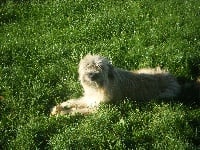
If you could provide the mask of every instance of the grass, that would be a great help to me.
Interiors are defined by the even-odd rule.
[[[200,75],[200,12],[200,2],[196,0],[169,0],[157,1],[139,0],[131,1],[114,0],[108,1],[78,0],[74,1],[70,0],[35,0],[31,1],[27,0],[5,0],[0,3],[0,115],[0,149],[124,149],[200,149],[200,115],[199,102],[195,107],[178,102],[174,103],[169,102],[159,103],[153,101],[142,106],[125,101],[117,106],[103,104],[97,113],[86,116],[69,116],[49,117],[50,108],[56,104],[70,98],[79,97],[83,91],[78,81],[77,65],[81,57],[88,53],[97,53],[109,58],[115,66],[127,69],[136,69],[144,67],[153,67],[160,66],[167,69],[177,77],[189,80],[195,80]]]

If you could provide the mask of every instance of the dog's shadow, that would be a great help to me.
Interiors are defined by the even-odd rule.
[[[188,80],[187,78],[183,77],[178,77],[177,79],[182,88],[181,87],[181,92],[178,98],[182,103],[191,107],[200,107],[200,59],[198,56],[190,59],[189,59],[187,63],[189,68],[189,72],[193,80]]]
[[[179,83],[181,86],[181,92],[177,98],[176,97],[176,101],[183,103],[183,104],[192,108],[199,108],[200,106],[200,79],[197,78],[196,80],[189,80],[185,78],[181,77],[180,77],[177,79]]]

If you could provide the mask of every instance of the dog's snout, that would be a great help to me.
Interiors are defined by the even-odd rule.
[[[98,73],[89,73],[88,75],[91,80],[93,80],[97,79],[98,75]]]

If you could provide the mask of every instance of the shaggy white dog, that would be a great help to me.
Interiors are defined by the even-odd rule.
[[[79,62],[79,79],[84,90],[83,98],[69,100],[58,105],[52,108],[51,115],[60,114],[73,114],[78,112],[85,114],[90,113],[96,110],[100,103],[106,103],[111,102],[113,103],[118,102],[127,98],[131,100],[141,101],[145,101],[151,99],[176,97],[180,90],[180,86],[172,75],[165,71],[159,68],[151,69],[143,69],[136,71],[128,71],[114,67],[107,59],[101,56],[97,55],[87,55]]]

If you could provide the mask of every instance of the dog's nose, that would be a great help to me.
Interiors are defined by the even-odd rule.
[[[88,75],[91,80],[93,80],[97,79],[98,75],[98,73],[89,73]]]

